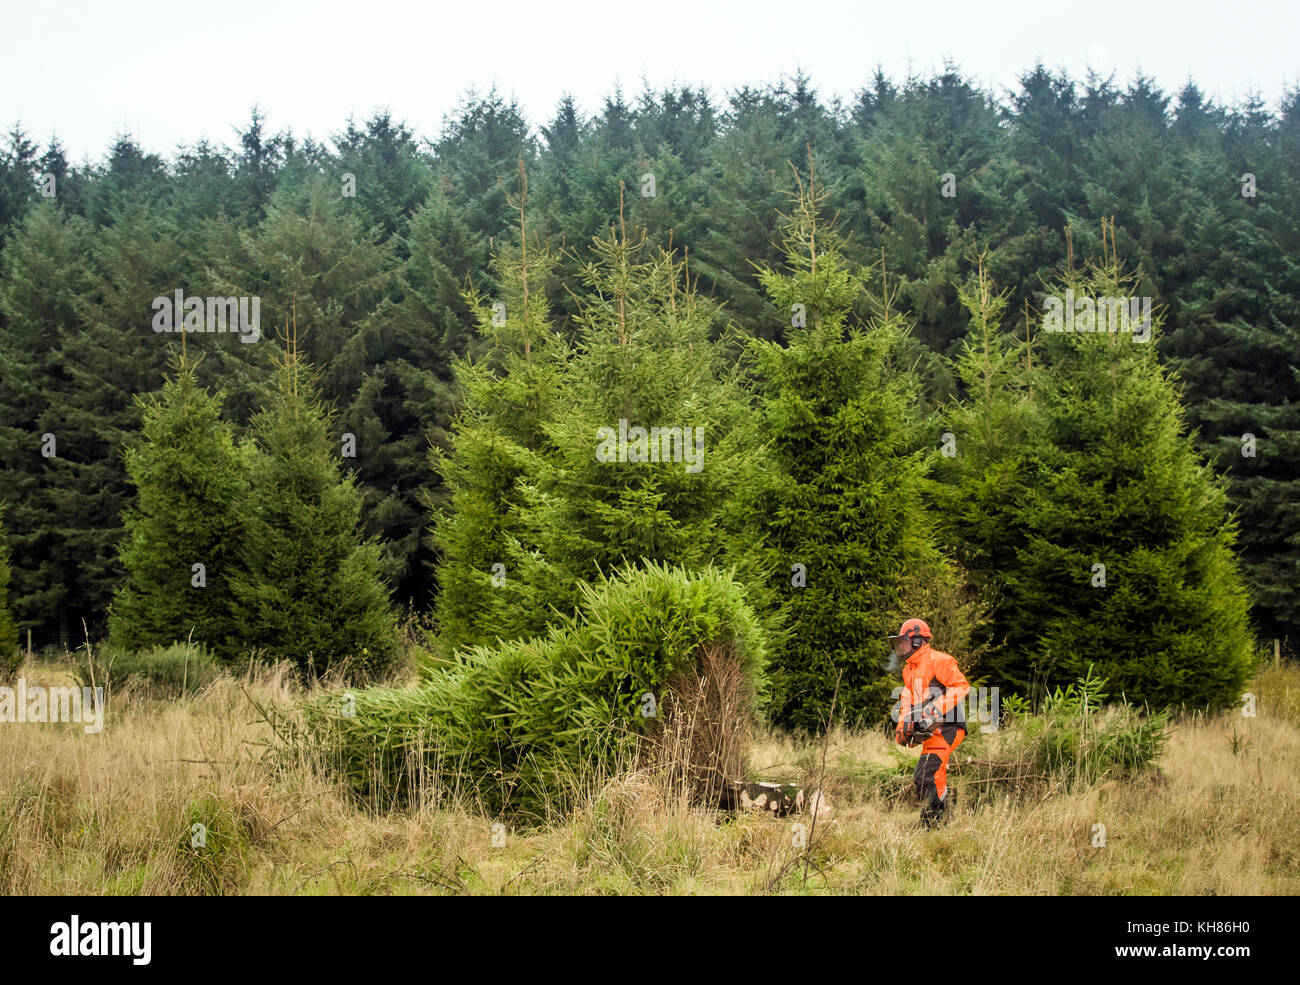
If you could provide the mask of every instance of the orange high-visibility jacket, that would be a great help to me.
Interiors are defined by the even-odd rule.
[[[928,706],[934,717],[943,718],[960,705],[969,691],[969,683],[951,655],[935,650],[928,643],[911,654],[903,668],[903,687],[899,717],[896,733],[901,738],[903,726],[913,707]],[[963,707],[952,719],[965,729]]]

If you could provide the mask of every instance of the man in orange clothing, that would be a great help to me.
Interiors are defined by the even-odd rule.
[[[921,805],[921,821],[927,829],[943,821],[948,807],[955,803],[955,792],[949,792],[947,785],[947,767],[950,756],[965,736],[964,700],[969,690],[969,684],[952,656],[931,648],[931,632],[927,623],[919,619],[910,619],[903,623],[898,635],[890,637],[895,657],[902,663],[903,687],[896,736],[897,743],[910,747],[920,743],[922,752],[914,776],[914,782]]]

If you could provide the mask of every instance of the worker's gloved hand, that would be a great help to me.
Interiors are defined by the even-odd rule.
[[[897,734],[897,741],[902,745],[909,747],[915,745],[916,722],[909,716],[900,723],[900,727]]]

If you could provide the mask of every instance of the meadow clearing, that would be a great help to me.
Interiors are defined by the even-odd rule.
[[[103,894],[1078,894],[1300,894],[1300,667],[1287,664],[1261,669],[1251,683],[1258,714],[1175,715],[1158,772],[1069,783],[1052,777],[1016,788],[982,787],[970,764],[985,736],[958,751],[953,774],[960,799],[950,825],[928,833],[919,827],[902,756],[883,734],[834,729],[825,742],[762,729],[754,738],[748,756],[752,775],[823,787],[827,808],[817,818],[709,811],[690,806],[642,770],[601,779],[565,814],[526,828],[479,812],[472,798],[447,790],[422,790],[404,807],[360,803],[306,746],[284,747],[262,712],[299,707],[306,691],[284,667],[225,673],[179,700],[159,695],[144,681],[130,681],[110,691],[105,729],[96,735],[69,724],[0,724],[0,893],[10,895]],[[73,683],[70,663],[37,659],[21,672],[30,683]],[[203,844],[195,847],[195,824],[203,825]]]

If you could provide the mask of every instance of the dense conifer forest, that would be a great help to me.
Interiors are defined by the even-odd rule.
[[[865,715],[884,701],[879,638],[915,607],[948,614],[947,640],[1004,685],[1073,680],[1097,660],[1131,699],[1223,705],[1235,700],[1246,673],[1246,636],[1294,638],[1300,615],[1300,96],[1218,106],[1192,84],[1164,93],[1149,79],[1069,78],[1035,65],[1010,92],[985,92],[955,70],[899,80],[878,73],[849,99],[819,93],[808,75],[720,94],[686,86],[613,93],[589,116],[565,98],[549,120],[530,120],[500,93],[467,94],[438,134],[418,134],[384,111],[318,139],[271,127],[256,108],[231,146],[145,147],[125,133],[97,161],[72,162],[39,120],[11,128],[0,161],[0,648],[103,638],[134,648],[190,638],[227,659],[247,650],[320,665],[343,656],[386,667],[400,620],[429,626],[442,651],[542,634],[605,574],[635,563],[732,570],[770,639],[771,706],[779,720],[815,727],[833,698]],[[701,469],[611,470],[595,454],[597,435],[640,426],[684,429],[704,455]],[[1062,297],[1144,299],[1148,338],[1048,332],[1044,317]]]

